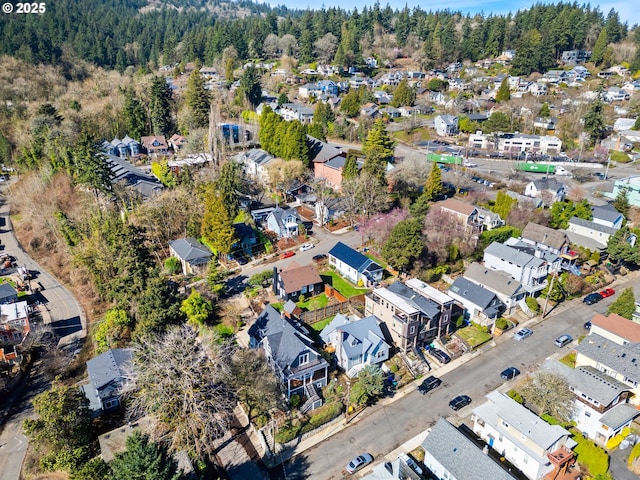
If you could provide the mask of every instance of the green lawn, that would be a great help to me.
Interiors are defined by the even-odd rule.
[[[307,300],[303,302],[298,302],[297,304],[300,308],[305,309],[310,311],[318,309],[324,307],[328,305],[329,299],[325,293],[312,297]]]
[[[335,317],[333,315],[311,325],[311,328],[315,331],[319,332],[323,330]]]
[[[336,273],[331,271],[327,271],[320,274],[323,279],[324,283],[329,284],[345,297],[348,298],[362,294],[368,293],[369,289],[359,288],[356,287],[348,281],[344,279]]]
[[[576,351],[572,352],[571,352],[560,359],[560,362],[572,368],[575,368]]]
[[[469,344],[471,348],[475,348],[480,345],[487,342],[493,337],[488,333],[483,332],[474,325],[470,325],[455,332],[464,340]]]
[[[595,445],[591,440],[587,439],[579,433],[575,433],[573,438],[578,444],[574,449],[574,451],[577,455],[577,462],[587,467],[592,478],[599,474],[603,474],[608,471],[609,461],[609,457],[603,449]]]
[[[380,258],[376,257],[373,255],[369,253],[364,254],[369,258],[377,263],[382,267],[385,269],[388,267],[388,263],[383,260]]]

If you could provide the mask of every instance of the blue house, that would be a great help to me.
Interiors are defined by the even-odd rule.
[[[285,210],[278,207],[269,213],[266,219],[266,229],[275,232],[279,238],[289,238],[297,236],[299,233],[299,226],[302,222],[295,209],[289,209]]]
[[[382,280],[383,272],[383,268],[375,262],[361,253],[339,241],[328,253],[329,257],[329,264],[336,268],[339,273],[357,285],[361,284],[366,286],[370,286],[378,283]]]

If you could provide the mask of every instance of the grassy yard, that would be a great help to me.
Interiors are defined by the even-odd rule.
[[[470,325],[455,332],[464,340],[469,344],[471,348],[475,348],[490,340],[491,340],[492,336],[488,333],[482,331],[474,325]]]
[[[599,474],[603,474],[608,471],[609,461],[609,457],[603,449],[595,445],[591,440],[587,439],[579,433],[576,432],[573,438],[578,444],[574,449],[574,451],[577,455],[577,461],[588,468],[591,477],[594,477]]]
[[[330,285],[334,288],[341,294],[345,297],[348,298],[362,294],[368,293],[369,289],[359,288],[356,287],[348,281],[344,279],[336,273],[331,271],[326,271],[321,274],[322,279],[325,283]]]
[[[560,359],[560,362],[572,368],[575,368],[576,352],[574,351],[575,352],[571,352]]]
[[[303,302],[298,302],[297,304],[300,308],[308,310],[315,310],[327,306],[329,302],[329,299],[325,293],[312,297],[307,300]]]
[[[382,267],[385,269],[388,268],[388,263],[384,261],[384,260],[373,255],[369,253],[364,254],[369,258],[377,263]]]
[[[311,325],[310,325],[313,330],[319,332],[323,330],[334,318],[334,316],[330,316],[322,320]]]

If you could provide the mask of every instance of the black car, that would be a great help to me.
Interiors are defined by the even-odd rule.
[[[424,380],[418,387],[418,391],[423,394],[425,394],[436,388],[441,385],[442,381],[434,376],[430,376]]]
[[[325,254],[318,254],[314,256],[313,255],[312,259],[314,262],[319,263],[324,261],[327,259],[327,255]]]
[[[472,400],[469,396],[465,395],[460,395],[452,399],[449,403],[449,407],[456,411],[457,411],[466,406],[470,404]]]
[[[592,326],[592,325],[591,321],[586,321],[588,322],[585,322],[583,326],[584,326],[585,329],[590,330]]]
[[[500,376],[505,380],[510,380],[514,378],[520,374],[520,371],[515,367],[510,367],[501,372]]]
[[[588,294],[583,300],[584,304],[591,305],[597,303],[603,299],[603,297],[600,293],[594,292],[595,293]]]
[[[431,349],[429,352],[432,356],[436,358],[440,363],[445,364],[449,363],[451,361],[451,357],[446,353],[440,350],[436,349]]]

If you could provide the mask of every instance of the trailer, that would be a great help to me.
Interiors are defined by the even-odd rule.
[[[531,162],[521,162],[517,163],[515,169],[519,171],[534,173],[552,174],[564,176],[570,176],[572,172],[570,172],[560,165],[556,165],[547,163]]]
[[[456,155],[439,154],[433,153],[427,153],[427,161],[443,164],[462,165],[463,163],[463,157]]]

